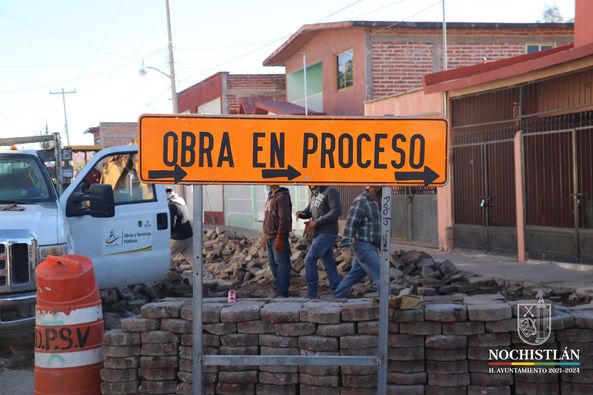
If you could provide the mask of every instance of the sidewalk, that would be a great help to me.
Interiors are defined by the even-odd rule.
[[[424,251],[433,257],[434,261],[450,260],[461,270],[487,277],[506,280],[512,280],[541,285],[548,288],[557,289],[561,288],[570,289],[587,294],[593,295],[593,265],[547,261],[529,260],[525,263],[519,263],[515,257],[492,254],[487,254],[477,251],[457,249],[447,253],[443,253],[436,249],[403,244],[397,244],[391,243],[391,249],[396,249]]]

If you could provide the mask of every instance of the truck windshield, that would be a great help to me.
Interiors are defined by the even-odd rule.
[[[11,156],[0,158],[0,203],[18,203],[23,204],[36,203],[48,200],[51,196],[48,184],[39,166],[39,163],[34,156]]]

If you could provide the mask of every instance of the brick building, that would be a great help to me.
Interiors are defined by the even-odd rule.
[[[100,122],[98,126],[88,128],[85,132],[93,135],[93,145],[106,146],[127,145],[133,142],[137,137],[137,122]]]
[[[383,22],[353,21],[304,25],[266,59],[263,65],[274,66],[286,66],[287,100],[293,103],[303,105],[306,91],[309,109],[329,115],[365,115],[365,102],[422,89],[422,77],[426,74],[443,70],[442,24],[433,22]],[[448,68],[452,68],[480,63],[487,63],[523,54],[568,44],[572,41],[573,23],[530,24],[526,23],[447,23],[447,46]],[[429,224],[413,230],[411,221],[403,222],[394,217],[394,234],[416,233],[415,238],[422,244],[433,246],[438,245],[436,190],[423,188],[402,188],[395,193],[404,195],[402,201],[411,201],[417,195],[432,195],[425,199],[426,205],[418,208],[416,215],[420,217],[416,224],[430,220]],[[342,197],[343,218],[347,215],[351,201],[360,191],[361,187],[339,187]],[[440,115],[439,100],[432,99],[430,105],[425,105],[421,113],[414,115],[431,116]],[[376,112],[371,115],[399,114],[393,110]],[[304,79],[305,73],[307,77],[305,90]],[[306,63],[306,74],[302,68]]]
[[[238,114],[240,110],[240,98],[255,96],[265,96],[277,100],[283,101],[286,97],[285,76],[281,74],[231,74],[227,72],[219,72],[178,93],[179,112],[210,114]]]

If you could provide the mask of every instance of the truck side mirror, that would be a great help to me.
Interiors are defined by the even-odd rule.
[[[88,194],[88,198],[90,205],[90,213],[92,217],[107,218],[113,217],[115,215],[113,190],[111,185],[107,184],[93,184],[89,186]]]
[[[86,192],[73,192],[68,198],[66,208],[66,216],[69,217],[89,215],[100,218],[109,218],[114,216],[115,210],[114,198],[112,186],[107,184],[91,184]]]

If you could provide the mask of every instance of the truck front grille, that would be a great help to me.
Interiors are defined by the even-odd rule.
[[[0,241],[0,293],[15,291],[23,291],[35,289],[34,269],[37,257],[36,251],[37,247],[34,239],[21,237],[10,237]]]
[[[30,280],[30,272],[29,270],[30,266],[28,248],[28,244],[24,243],[15,243],[11,245],[11,268],[12,280],[13,284],[19,284],[28,283]]]

